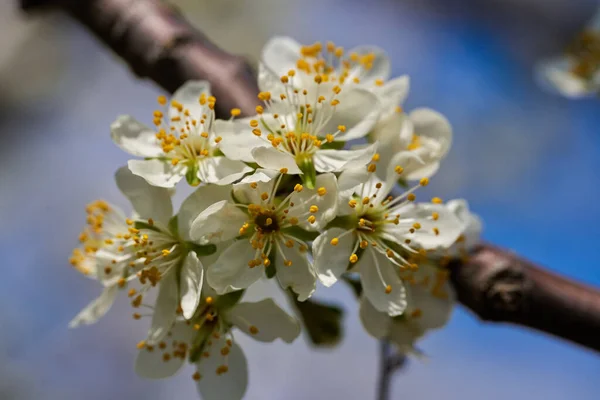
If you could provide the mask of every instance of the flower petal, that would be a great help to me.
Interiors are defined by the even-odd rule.
[[[313,157],[315,168],[318,172],[339,172],[348,169],[364,166],[370,162],[377,149],[377,143],[375,143],[360,149],[350,150],[320,150],[315,153]]]
[[[242,178],[247,173],[248,173],[254,170],[241,161],[232,160],[225,157],[210,157],[201,161],[199,164],[198,178],[203,182],[208,183],[214,183],[220,185],[228,185]]]
[[[252,155],[257,164],[264,168],[279,171],[283,168],[287,168],[287,174],[300,174],[302,173],[297,165],[293,156],[288,153],[282,152],[272,147],[259,147],[252,150]]]
[[[374,92],[379,98],[384,115],[388,115],[396,110],[395,108],[402,105],[406,99],[408,95],[410,87],[410,79],[408,75],[403,75],[386,82],[383,86],[374,88]]]
[[[201,244],[222,242],[232,239],[239,235],[239,230],[248,218],[246,214],[233,204],[227,200],[223,200],[210,206],[201,212],[193,221],[190,228],[190,238],[195,241]]]
[[[169,340],[164,343],[165,347],[163,349],[163,343],[159,346],[151,346],[150,348],[146,346],[138,352],[135,362],[135,371],[140,377],[151,379],[161,379],[170,377],[177,373],[186,361],[185,355],[182,354],[177,346],[180,343],[188,344],[192,339],[195,332],[186,322],[182,321],[176,323],[170,331]]]
[[[177,165],[178,166],[173,166],[169,163],[155,159],[150,160],[128,160],[128,167],[132,173],[145,179],[150,185],[167,188],[172,188],[184,177],[188,167]]]
[[[274,37],[267,42],[263,48],[261,56],[262,61],[268,69],[270,69],[278,78],[282,75],[285,75],[291,69],[296,69],[296,65],[301,53],[301,45],[293,39],[289,37],[280,36],[278,37]],[[261,81],[259,79],[259,87],[263,90],[261,85]]]
[[[157,343],[166,336],[169,330],[171,329],[176,318],[176,313],[179,303],[177,277],[173,268],[162,276],[159,285],[159,292],[155,303],[151,326],[148,333],[147,342],[150,346]]]
[[[217,186],[212,185],[208,186],[201,186],[184,200],[178,212],[178,227],[180,235],[186,240],[190,238],[190,230],[192,223],[198,216],[201,213],[210,206],[222,200],[230,200],[232,188],[231,186]]]
[[[203,284],[204,270],[201,262],[193,251],[188,252],[188,253],[181,269],[180,276],[181,306],[183,313],[183,318],[191,319],[199,303],[201,296],[201,292]]]
[[[176,90],[171,99],[171,102],[176,101],[182,104],[184,109],[189,110],[190,114],[193,118],[199,118],[207,107],[200,104],[199,100],[202,94],[210,95],[210,83],[206,81],[191,80],[184,83],[181,87]],[[176,108],[170,106],[170,115],[175,116],[180,115]]]
[[[118,293],[118,285],[114,285],[104,289],[100,296],[93,301],[77,314],[77,315],[69,324],[69,328],[75,328],[84,325],[88,325],[92,324],[105,315],[112,305]]]
[[[234,341],[230,347],[226,342],[226,335],[221,335],[219,339],[211,339],[211,344],[204,349],[209,355],[209,357],[201,357],[196,364],[200,378],[196,385],[203,400],[241,400],[246,392],[248,381],[248,372],[246,359],[239,345]],[[221,352],[223,348],[228,348],[227,356],[223,356]],[[221,373],[223,365],[227,367],[227,372]]]
[[[293,247],[289,248],[282,243],[273,244],[280,247],[281,252],[278,252],[275,258],[276,274],[280,284],[283,289],[289,288],[298,295],[298,301],[304,301],[309,298],[316,289],[316,275],[308,260],[306,251],[302,252],[299,249],[299,244],[295,242]]]
[[[335,218],[337,210],[338,195],[337,182],[334,174],[329,173],[318,175],[315,182],[315,189],[304,188],[301,192],[293,192],[289,201],[295,205],[289,208],[288,218],[297,217],[299,220],[298,226],[306,230],[311,231],[321,230],[331,221]],[[310,223],[307,219],[307,213],[311,206],[316,206],[317,211],[309,214],[315,217],[315,223]],[[322,195],[318,195],[318,190],[322,190],[323,188],[325,193]]]
[[[327,287],[332,286],[346,271],[349,265],[349,260],[356,240],[353,234],[344,234],[348,232],[341,228],[330,228],[314,240],[312,246],[312,250],[314,261],[314,268],[320,281]],[[334,238],[338,238],[338,242],[335,246],[330,243]]]
[[[288,314],[275,303],[272,299],[268,298],[258,302],[246,302],[240,303],[227,313],[227,320],[232,323],[238,328],[255,339],[262,342],[271,342],[278,338],[287,343],[293,342],[300,335],[300,325],[296,319]]]
[[[154,130],[139,122],[132,117],[127,115],[123,115],[118,117],[111,125],[111,137],[117,146],[130,154],[141,157],[157,157],[163,155],[164,153],[155,135],[156,133]]]
[[[380,79],[385,81],[389,78],[391,70],[391,63],[389,58],[385,51],[379,47],[367,45],[362,45],[349,50],[347,54],[352,54],[354,53],[360,56],[370,55],[374,56],[369,69],[359,65],[358,65],[350,69],[347,79],[350,80],[356,77],[360,79],[360,84],[370,85],[375,84],[375,81]]]
[[[254,162],[252,155],[252,150],[258,147],[265,147],[271,144],[261,138],[256,136],[252,133],[252,129],[249,124],[251,119],[256,119],[256,117],[251,118],[244,118],[233,121],[226,121],[216,120],[213,126],[215,133],[223,139],[219,144],[219,149],[224,153],[226,157],[232,160],[238,160],[246,162]]]
[[[456,241],[464,229],[463,225],[453,212],[447,209],[443,204],[421,203],[415,204],[411,203],[398,208],[389,212],[394,214],[399,213],[401,217],[398,225],[389,224],[382,236],[389,240],[400,242],[406,239],[410,239],[412,244],[423,248],[427,250],[443,249],[448,248]],[[419,229],[414,229],[414,233],[409,232],[415,222],[420,225]],[[437,220],[433,219],[432,214],[437,212]]]
[[[376,95],[364,89],[352,88],[353,89],[344,88],[338,98],[340,102],[335,108],[335,111],[329,121],[321,130],[323,136],[328,133],[333,133],[337,131],[340,124],[346,126],[346,131],[337,135],[336,140],[343,141],[347,141],[360,138],[366,136],[378,121],[381,111],[381,106]],[[334,107],[327,104],[323,103],[323,107]]]
[[[129,200],[132,204],[134,210],[140,219],[152,219],[163,224],[166,226],[173,213],[173,209],[170,195],[168,190],[163,188],[152,186],[142,178],[133,174],[127,167],[122,167],[117,170],[115,177],[116,183],[119,189]]]
[[[361,296],[360,303],[359,316],[365,330],[372,336],[378,339],[386,338],[389,334],[391,325],[393,320],[391,318],[387,313],[376,310],[371,303],[367,300],[365,296]]]
[[[460,247],[468,251],[479,244],[482,228],[482,222],[478,215],[470,212],[468,202],[463,199],[456,199],[447,202],[446,207],[457,216],[463,225],[464,229],[462,235],[464,239]]]
[[[396,272],[394,266],[389,260],[386,255],[379,252],[370,247],[367,247],[357,262],[357,267],[359,270],[364,294],[374,307],[378,311],[386,313],[391,316],[397,316],[402,314],[407,306],[407,294],[403,283]]]
[[[222,294],[233,291],[247,288],[259,279],[263,274],[263,266],[248,267],[248,262],[256,258],[256,250],[253,249],[248,239],[241,239],[232,243],[228,248],[223,251],[221,255],[213,265],[208,268],[207,275],[207,282],[217,293]]]

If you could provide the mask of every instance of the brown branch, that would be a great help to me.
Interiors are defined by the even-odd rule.
[[[62,9],[89,29],[106,45],[127,62],[131,69],[138,77],[150,79],[172,94],[185,80],[202,79],[210,82],[213,95],[217,98],[216,109],[218,117],[229,117],[231,108],[240,108],[246,116],[253,114],[258,101],[256,95],[258,91],[253,72],[243,58],[225,52],[214,45],[200,32],[192,27],[173,7],[160,0],[21,0],[22,7],[28,11],[52,7]]]
[[[538,266],[508,251],[489,245],[484,245],[475,251],[467,263],[454,262],[451,266],[451,279],[458,295],[458,300],[473,311],[484,321],[507,322],[532,328],[579,344],[600,352],[600,293],[597,289],[559,276]]]
[[[252,114],[257,101],[256,96],[258,90],[253,75],[244,60],[218,49],[171,8],[158,0],[20,0],[24,9],[31,10],[44,6],[55,6],[68,13],[88,28],[109,47],[125,60],[138,76],[150,78],[171,93],[184,82],[191,79],[204,79],[210,81],[217,100],[219,116],[228,117],[230,108],[239,107],[247,114]],[[451,278],[461,303],[475,312],[482,320],[514,323],[563,338],[600,352],[600,291],[555,275],[507,251],[489,245],[485,245],[475,251],[468,263],[453,262],[451,266]]]

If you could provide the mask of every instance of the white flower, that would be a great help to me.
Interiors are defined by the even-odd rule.
[[[462,199],[455,199],[447,202],[445,206],[448,210],[455,214],[461,224],[461,234],[453,245],[449,249],[429,254],[434,257],[441,256],[445,259],[451,258],[462,257],[463,259],[468,258],[470,251],[474,249],[480,243],[480,239],[482,228],[482,222],[480,218],[469,210],[469,206],[466,200]]]
[[[344,171],[338,181],[341,197],[350,196],[347,204],[338,211],[338,215],[345,215],[340,227],[330,228],[313,241],[313,256],[318,277],[325,286],[332,286],[351,265],[360,275],[364,294],[377,310],[395,316],[402,314],[407,306],[406,292],[398,271],[416,267],[409,257],[425,250],[448,247],[459,237],[461,226],[457,218],[441,204],[414,204],[416,197],[413,192],[421,185],[427,185],[429,179],[423,178],[419,184],[395,199],[389,195],[397,179],[402,176],[402,165],[415,157],[408,151],[396,155],[388,168],[386,182],[380,182],[375,175],[375,164],[369,165],[368,169]]]
[[[408,150],[418,157],[404,165],[403,179],[410,181],[432,176],[439,168],[440,162],[446,155],[450,149],[452,138],[452,130],[450,124],[442,114],[427,108],[418,108],[406,115],[399,106],[396,111],[381,119],[370,134],[370,139],[379,142],[378,150],[381,165],[388,165],[396,153]],[[384,174],[379,174],[381,179],[385,179]]]
[[[176,320],[169,329],[169,339],[150,346],[144,341],[137,345],[140,351],[136,360],[135,369],[140,376],[153,379],[167,378],[178,372],[186,360],[196,365],[197,370],[192,376],[196,382],[203,400],[239,400],[244,396],[248,380],[248,368],[244,354],[235,340],[231,329],[235,327],[260,342],[271,342],[278,338],[289,344],[297,338],[300,332],[300,327],[297,321],[276,305],[272,299],[266,299],[259,302],[245,302],[233,304],[239,297],[236,292],[226,296],[207,296],[203,298],[192,319],[188,321]]]
[[[315,291],[316,277],[313,268],[307,257],[308,246],[305,241],[307,236],[323,227],[335,217],[337,208],[337,185],[335,176],[331,174],[318,175],[315,181],[316,189],[308,189],[299,184],[292,184],[288,191],[284,191],[284,183],[289,183],[290,176],[266,170],[258,170],[254,175],[244,178],[241,183],[234,185],[233,194],[237,204],[222,202],[214,205],[211,210],[201,214],[192,222],[190,234],[194,240],[216,236],[223,240],[240,237],[224,250],[216,262],[208,268],[207,277],[208,283],[220,294],[246,288],[263,276],[263,271],[273,263],[280,283],[283,288],[290,288],[297,294],[300,301],[306,300]],[[283,196],[278,191],[283,190]]]
[[[536,75],[544,86],[566,97],[573,98],[587,97],[597,95],[600,90],[600,11],[598,11],[588,24],[575,38],[565,50],[565,54],[542,62],[536,67]]]
[[[152,185],[167,188],[174,187],[184,176],[190,185],[195,186],[202,182],[225,185],[234,182],[253,169],[241,162],[223,157],[219,151],[220,138],[214,131],[215,114],[214,110],[215,98],[210,95],[209,83],[202,81],[189,81],[175,92],[169,106],[164,96],[159,96],[159,104],[165,106],[163,111],[158,110],[154,112],[154,121],[157,131],[142,124],[129,116],[121,116],[111,126],[111,135],[115,143],[122,149],[135,156],[144,157],[144,160],[129,160],[128,165],[133,173],[143,178]]]
[[[134,308],[141,307],[144,295],[153,287],[159,286],[159,291],[154,309],[153,321],[148,340],[151,343],[161,339],[175,318],[179,306],[185,319],[191,317],[198,303],[203,284],[204,268],[200,255],[209,255],[215,252],[214,246],[203,246],[190,242],[188,233],[190,221],[211,203],[228,197],[232,187],[215,186],[210,188],[202,187],[184,201],[178,217],[174,217],[169,191],[163,188],[151,186],[143,179],[132,174],[128,168],[124,167],[117,170],[116,179],[118,187],[131,202],[135,212],[134,219],[125,219],[121,214],[121,223],[111,223],[110,232],[105,232],[104,245],[94,253],[94,261],[96,265],[97,277],[107,288],[99,300],[91,304],[71,324],[92,323],[92,315],[96,320],[101,311],[105,312],[116,295],[116,288],[124,288],[137,278],[141,286],[137,289],[130,289],[129,296],[133,298],[132,304]],[[97,217],[90,220],[104,230],[106,217]]]
[[[416,341],[421,338],[430,330],[441,328],[449,321],[455,299],[454,291],[448,281],[448,271],[426,262],[421,264],[417,270],[403,273],[401,278],[405,284],[407,300],[407,307],[402,316],[392,317],[375,309],[365,297],[361,298],[360,305],[360,319],[365,329],[369,334],[378,339],[388,339],[397,346],[399,350],[405,353],[419,353],[415,346]]]

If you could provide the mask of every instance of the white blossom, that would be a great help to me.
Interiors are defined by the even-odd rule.
[[[255,174],[245,178],[242,182],[234,185],[233,194],[237,204],[225,202],[215,204],[211,211],[199,215],[191,225],[191,237],[195,239],[217,236],[222,240],[238,237],[231,245],[224,250],[216,262],[208,269],[207,276],[208,283],[220,294],[246,288],[262,277],[264,269],[273,263],[276,271],[276,275],[283,288],[289,288],[297,294],[300,301],[307,299],[315,291],[316,275],[308,257],[309,248],[303,234],[314,232],[322,228],[335,217],[337,208],[337,185],[335,176],[331,173],[318,175],[315,181],[316,189],[308,189],[298,182],[280,195],[279,191],[290,176],[266,170],[260,170]]]
[[[192,376],[196,382],[203,400],[235,400],[242,399],[245,393],[248,380],[248,367],[244,354],[234,338],[232,328],[237,328],[251,337],[262,342],[271,342],[278,338],[289,344],[299,336],[300,327],[297,321],[276,305],[272,299],[267,299],[257,302],[243,302],[232,305],[232,299],[227,297],[233,296],[234,301],[238,297],[236,293],[221,297],[213,295],[203,297],[192,318],[188,320],[177,319],[169,328],[168,340],[161,341],[154,345],[149,345],[145,340],[138,344],[139,353],[135,365],[136,372],[143,377],[154,379],[167,378],[177,373],[187,360],[195,365],[196,371]]]
[[[397,179],[403,175],[403,165],[415,157],[408,151],[396,155],[388,168],[386,181],[382,182],[375,175],[375,164],[371,164],[367,169],[346,171],[340,175],[338,182],[340,191],[348,202],[341,207],[337,215],[346,215],[343,226],[329,228],[313,242],[313,256],[318,277],[325,286],[332,286],[350,267],[359,273],[365,295],[375,308],[392,316],[402,315],[407,306],[406,291],[397,271],[416,268],[410,260],[411,255],[419,254],[419,250],[426,250],[449,247],[460,234],[460,225],[455,215],[440,204],[414,203],[416,197],[413,192],[420,186],[428,185],[428,178],[423,178],[419,184],[395,198],[389,195]]]
[[[223,157],[219,150],[221,137],[216,134],[214,128],[215,118],[214,107],[216,99],[210,95],[209,83],[202,81],[189,81],[176,91],[169,105],[165,96],[159,96],[158,100],[163,109],[154,112],[154,122],[156,130],[148,127],[129,116],[120,116],[111,126],[111,135],[114,141],[120,148],[133,155],[143,157],[143,160],[132,160],[128,162],[129,169],[152,185],[169,188],[175,186],[184,176],[191,185],[195,186],[203,182],[225,185],[236,181],[252,169],[242,162]]]

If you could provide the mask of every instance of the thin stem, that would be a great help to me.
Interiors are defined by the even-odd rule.
[[[390,396],[390,387],[392,378],[395,372],[403,367],[407,360],[405,355],[394,351],[390,344],[387,340],[381,340],[379,347],[380,361],[379,378],[377,386],[377,393],[376,400],[389,400]]]

